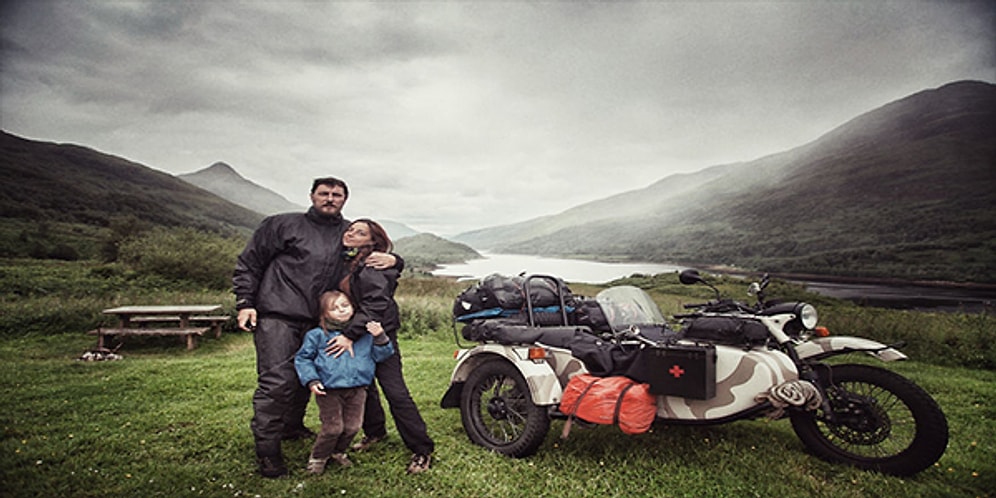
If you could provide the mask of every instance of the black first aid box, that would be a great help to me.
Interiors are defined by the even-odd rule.
[[[694,345],[673,344],[665,347],[645,347],[637,355],[626,375],[639,382],[649,384],[650,394],[682,397],[707,401],[715,396],[716,380],[716,353],[715,346],[710,344]]]

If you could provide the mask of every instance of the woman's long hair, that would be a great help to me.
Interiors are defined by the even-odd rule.
[[[370,243],[364,246],[359,248],[360,252],[356,256],[355,261],[364,261],[373,251],[384,252],[390,252],[394,247],[390,237],[387,236],[387,231],[375,221],[368,218],[361,218],[349,224],[350,227],[358,223],[365,223],[370,229]]]
[[[368,225],[371,237],[371,243],[359,248],[359,252],[351,263],[351,268],[355,268],[365,260],[368,255],[375,251],[387,253],[393,251],[393,244],[386,231],[380,224],[370,219],[365,218],[361,218],[350,223],[349,228],[358,223],[364,223]]]

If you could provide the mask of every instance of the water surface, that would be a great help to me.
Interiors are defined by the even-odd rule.
[[[685,268],[680,266],[654,263],[611,263],[583,260],[548,258],[533,255],[485,254],[485,258],[473,260],[459,264],[443,265],[437,270],[431,273],[436,276],[444,276],[470,280],[480,279],[495,272],[503,275],[536,274],[545,274],[559,277],[568,282],[603,284],[616,279],[638,274],[652,275],[662,273],[673,273]]]
[[[444,265],[432,274],[467,280],[477,280],[494,273],[505,275],[534,274],[545,274],[559,277],[568,282],[600,284],[637,274],[650,275],[664,273],[675,273],[687,267],[676,265],[652,263],[611,263],[583,260],[549,258],[532,255],[484,254],[484,258],[460,264]],[[996,301],[996,291],[989,289],[970,289],[909,285],[885,285],[862,283],[796,281],[816,293],[832,297],[849,300],[859,304],[890,308],[947,311],[960,311],[972,313],[992,312]]]

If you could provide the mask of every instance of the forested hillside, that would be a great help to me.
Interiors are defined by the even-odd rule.
[[[996,149],[996,86],[985,82],[959,82],[904,98],[858,117],[805,146],[749,162],[710,168],[694,174],[668,177],[647,188],[587,204],[559,214],[509,226],[477,231],[456,238],[478,248],[506,252],[735,266],[768,271],[815,273],[833,275],[996,282]]]
[[[0,256],[54,257],[58,259],[96,258],[102,240],[112,236],[115,231],[122,235],[149,227],[186,227],[226,235],[247,234],[258,225],[262,215],[236,205],[173,176],[124,159],[80,146],[28,140],[0,131],[0,167],[3,175],[0,190]]]
[[[405,258],[406,268],[418,271],[428,271],[441,264],[449,264],[462,262],[482,257],[479,253],[472,248],[464,244],[449,241],[432,234],[424,233],[402,238],[395,241],[395,251]]]

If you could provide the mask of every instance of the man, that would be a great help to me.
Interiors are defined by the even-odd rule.
[[[342,235],[349,222],[343,219],[341,212],[348,197],[348,187],[341,179],[329,177],[314,180],[310,196],[312,205],[306,213],[288,213],[271,216],[263,220],[238,258],[233,278],[233,289],[236,296],[237,322],[241,329],[253,332],[257,361],[258,385],[253,397],[254,416],[251,422],[260,474],[273,479],[287,474],[281,451],[281,441],[315,436],[303,423],[310,392],[299,383],[293,360],[306,332],[317,324],[320,293],[336,286],[344,270]],[[374,253],[366,261],[375,268],[392,268],[398,260],[392,254]]]

